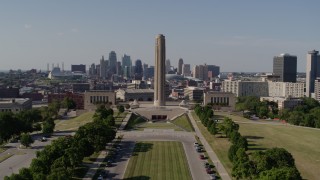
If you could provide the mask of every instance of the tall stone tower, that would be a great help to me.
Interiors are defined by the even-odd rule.
[[[165,106],[165,67],[166,54],[165,43],[165,36],[164,36],[161,34],[160,34],[156,37],[155,52],[155,65],[154,84],[154,106],[158,107],[161,106]]]

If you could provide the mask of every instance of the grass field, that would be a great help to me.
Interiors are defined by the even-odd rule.
[[[124,128],[127,130],[135,128],[136,125],[142,123],[146,122],[146,120],[133,113],[132,114],[130,118],[127,123],[126,127]]]
[[[202,134],[210,145],[213,150],[217,155],[221,163],[223,164],[227,171],[229,175],[231,175],[232,165],[231,161],[228,158],[228,150],[231,145],[231,143],[225,138],[219,138],[218,139],[219,135],[215,135],[218,137],[216,137],[212,135],[208,132],[206,127],[202,125],[202,124],[195,112],[193,112],[191,113],[197,124]]]
[[[63,131],[68,130],[76,130],[81,126],[89,122],[93,121],[92,117],[94,113],[95,112],[86,112],[75,118],[66,120],[57,120],[55,121],[56,127],[55,125],[55,130]]]
[[[128,112],[125,112],[118,114],[118,112],[114,112],[115,122],[117,128],[119,128],[122,122],[126,116]]]
[[[184,115],[178,117],[172,121],[171,122],[176,125],[182,128],[187,131],[192,132],[194,131],[194,129],[191,123],[190,122],[190,121],[186,114],[182,114]]]
[[[0,163],[4,161],[14,155],[15,154],[5,154],[4,156],[0,156]]]
[[[280,123],[270,124],[257,124],[252,121],[239,116],[227,115],[235,121],[237,121],[240,126],[240,133],[248,138],[249,144],[249,151],[250,151],[275,147],[280,147],[284,148],[290,152],[293,156],[295,160],[296,165],[298,169],[301,173],[304,179],[318,179],[320,176],[320,170],[319,172],[320,164],[320,129],[305,128],[297,126],[285,125]],[[261,120],[259,122],[265,122],[267,121]]]
[[[138,142],[135,147],[132,158],[131,157],[124,176],[124,179],[133,179],[137,180],[150,179],[156,179],[163,180],[161,179],[171,180],[180,179],[187,180],[192,179],[189,169],[185,153],[181,142],[171,141],[166,142],[164,141],[153,141],[151,142]]]

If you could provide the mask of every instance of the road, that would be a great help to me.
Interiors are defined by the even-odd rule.
[[[191,132],[181,132],[169,130],[161,129],[149,129],[144,131],[140,131],[122,132],[124,137],[121,143],[122,148],[115,160],[115,166],[106,168],[108,175],[109,179],[123,179],[125,171],[135,144],[135,142],[140,141],[178,141],[182,142],[186,155],[188,163],[191,173],[193,180],[206,180],[211,178],[206,172],[203,164],[206,160],[199,160],[199,153],[197,153],[194,147],[194,142],[196,142],[195,133]]]
[[[35,152],[40,150],[44,148],[44,146],[50,144],[52,140],[56,139],[61,136],[64,136],[72,134],[72,132],[57,132],[53,134],[51,138],[48,138],[48,141],[44,142],[39,141],[39,139],[43,136],[39,135],[34,135],[31,137],[35,140],[34,142],[31,146],[31,148],[25,149],[23,149],[19,148],[20,144],[21,143],[8,143],[6,146],[8,149],[0,154],[0,157],[3,157],[9,154],[13,154],[14,155],[0,163],[0,179],[4,179],[5,176],[9,176],[13,173],[18,173],[21,168],[30,166],[32,159],[36,157],[36,153]]]
[[[227,172],[223,165],[218,158],[216,154],[212,149],[211,147],[202,134],[197,125],[195,120],[192,115],[190,111],[189,110],[188,115],[193,126],[197,135],[205,148],[210,158],[216,166],[219,173],[219,174],[223,180],[231,180],[231,178]]]

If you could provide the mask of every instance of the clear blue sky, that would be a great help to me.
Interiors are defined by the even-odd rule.
[[[180,57],[192,65],[205,63],[219,65],[222,71],[261,71],[272,72],[272,57],[285,52],[298,56],[298,71],[305,71],[307,50],[320,49],[320,1],[313,1],[289,0],[280,2],[276,0],[267,1],[247,0],[224,1],[204,0],[199,1],[191,0],[168,0],[164,1],[140,0],[116,0],[112,1],[102,0],[36,0],[20,1],[14,0],[0,1],[0,69],[46,69],[48,63],[65,63],[65,69],[70,69],[71,64],[85,64],[98,63],[101,56],[108,57],[109,51],[116,51],[119,61],[124,53],[130,55],[133,60],[139,59],[150,65],[154,65],[154,47],[156,34],[162,33],[166,36],[167,58],[171,60],[171,64],[176,65]]]

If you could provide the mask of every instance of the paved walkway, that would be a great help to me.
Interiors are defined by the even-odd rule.
[[[86,174],[83,179],[86,180],[91,180],[92,178],[96,173],[96,172],[100,166],[100,165],[108,154],[108,152],[107,150],[103,150],[99,155],[96,160],[96,161],[91,164],[85,164],[90,167],[89,168],[88,172]],[[119,128],[120,131],[122,131],[125,127],[127,123],[130,118],[132,113],[131,112],[127,112],[129,113],[127,114]],[[112,146],[113,142],[107,145],[106,149],[110,146]],[[116,137],[120,135],[118,130]]]
[[[227,172],[223,165],[218,158],[215,152],[214,152],[209,144],[202,134],[197,125],[195,120],[191,114],[190,110],[188,113],[188,115],[189,117],[197,135],[204,146],[210,158],[216,166],[217,170],[219,174],[223,180],[231,180],[231,178]]]

